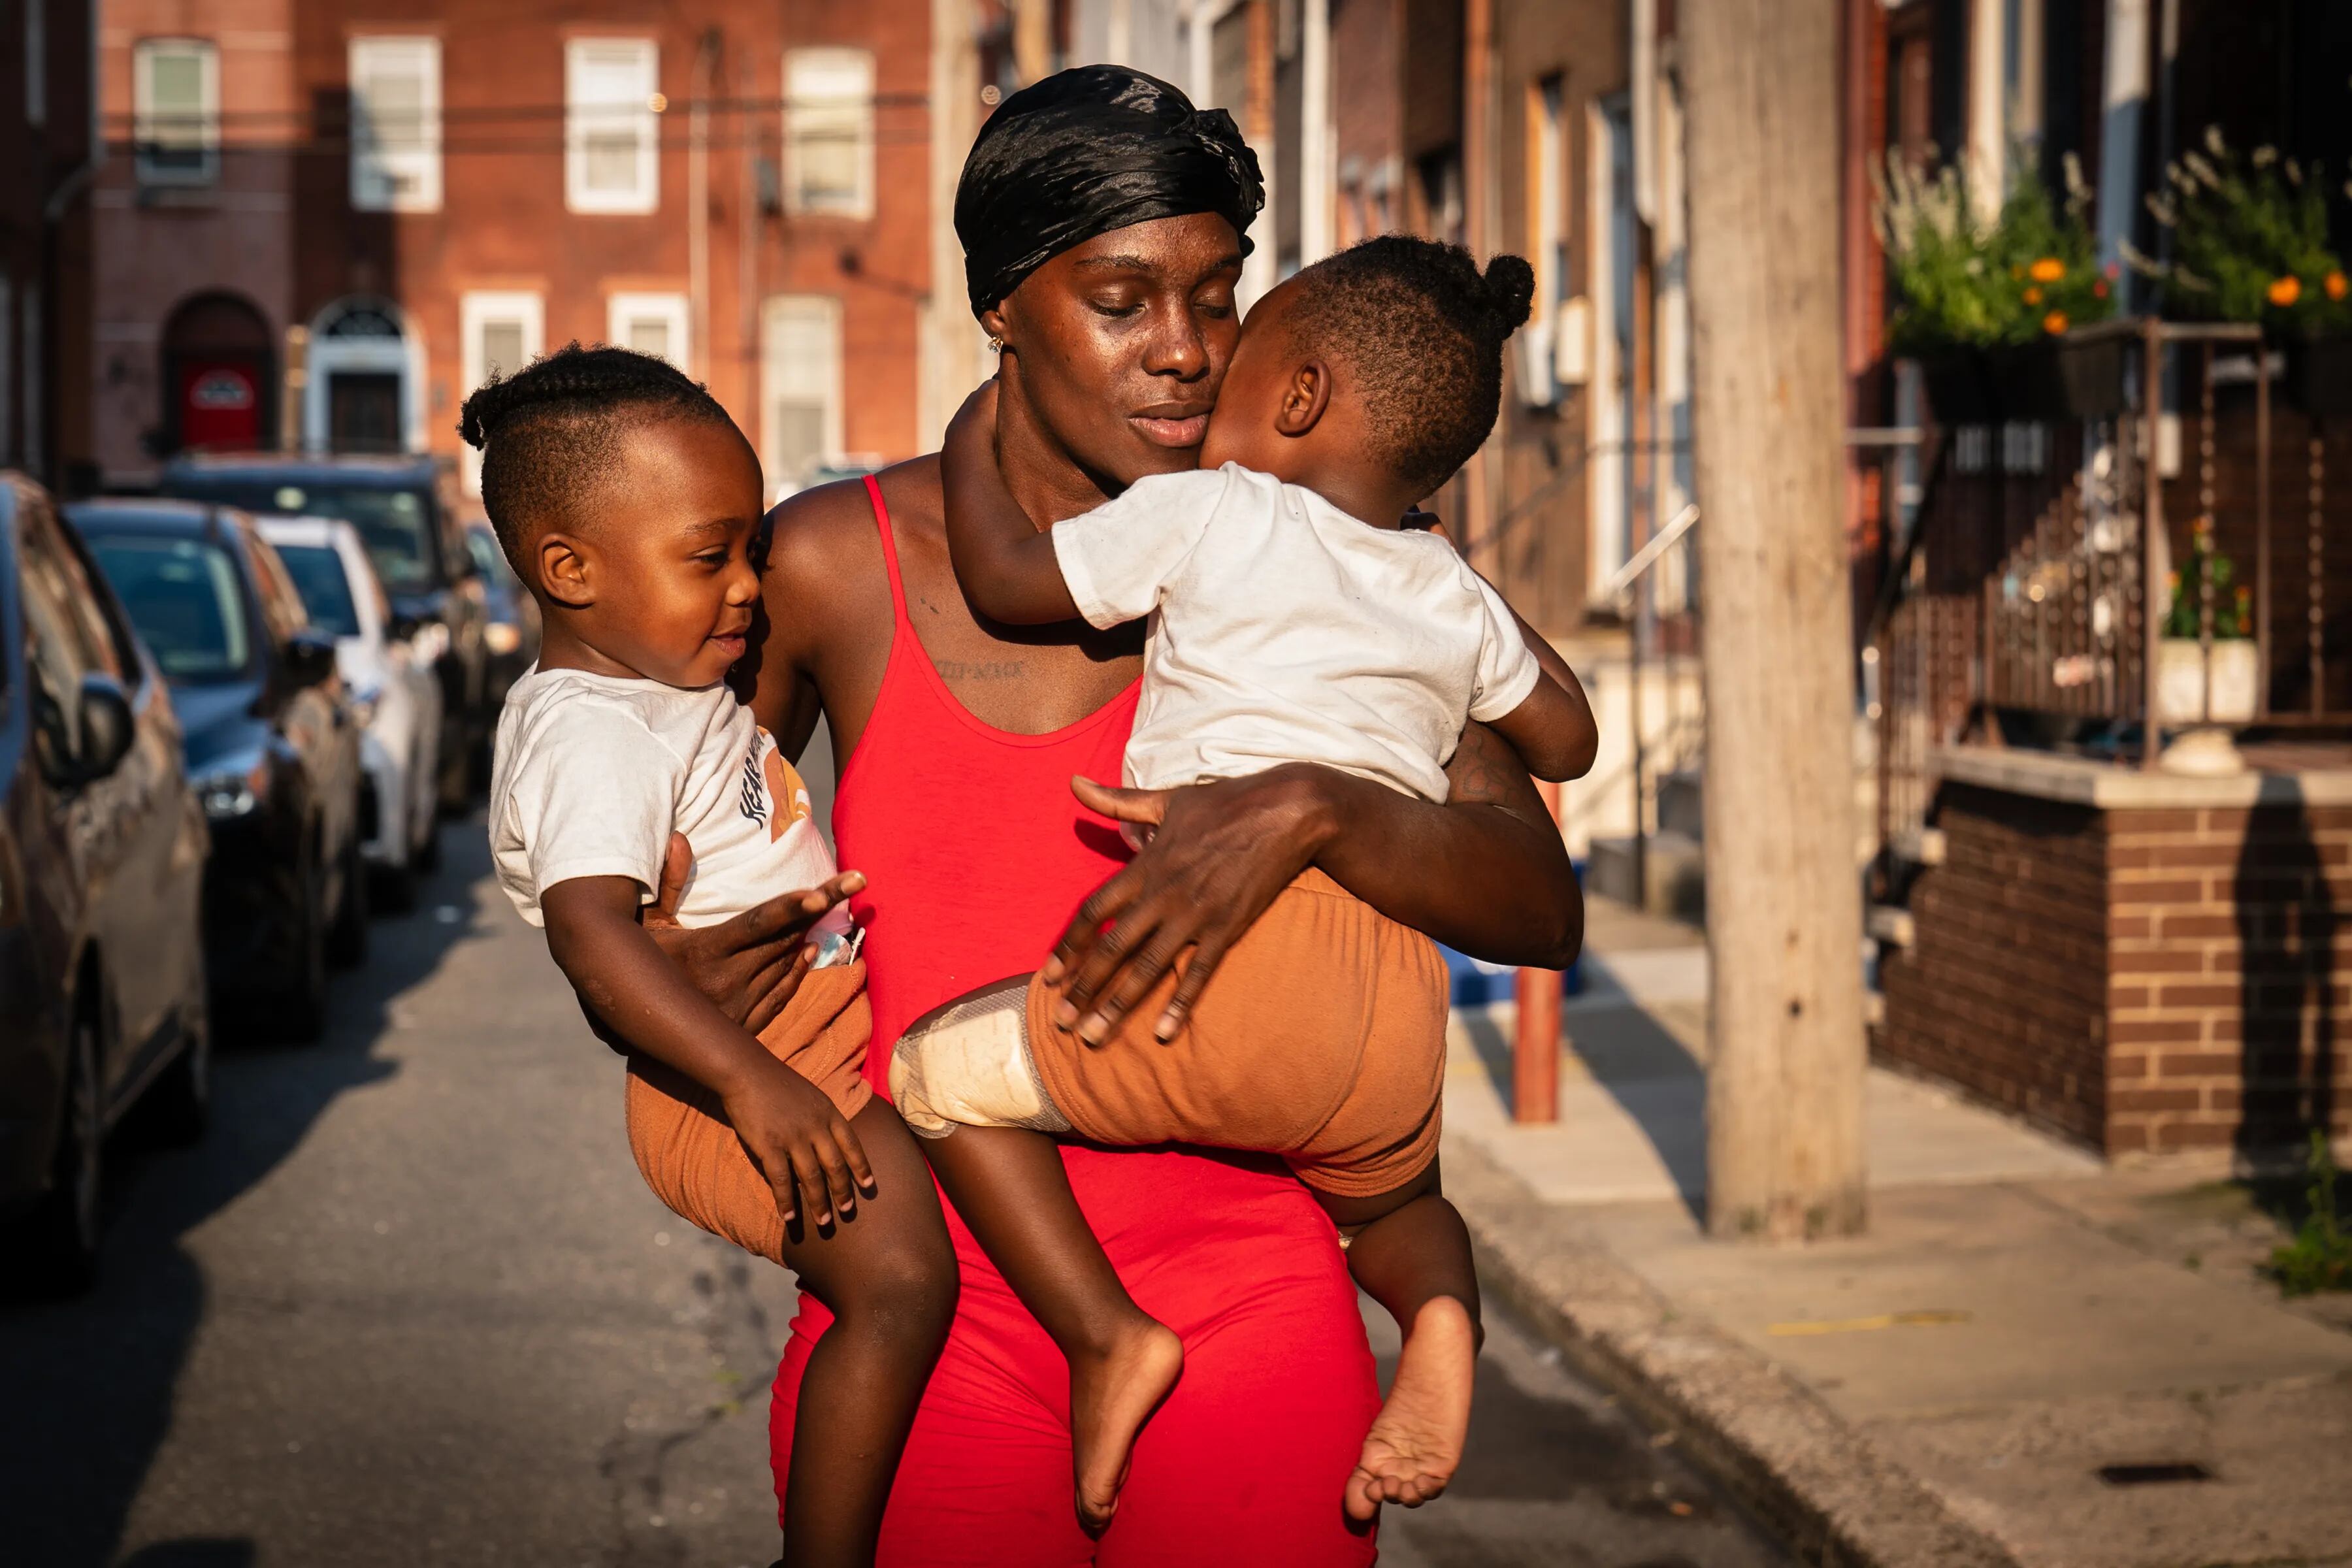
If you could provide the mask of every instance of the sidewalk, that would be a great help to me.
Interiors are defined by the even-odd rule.
[[[1696,931],[1595,900],[1588,937],[1585,994],[1568,1000],[1559,1125],[1520,1129],[1507,1120],[1509,1007],[1457,1014],[1447,1088],[1446,1182],[1479,1241],[1483,1279],[1715,1474],[1815,1563],[2091,1568],[2352,1563],[2352,1297],[2285,1303],[2252,1269],[2280,1235],[2277,1226],[2212,1170],[2118,1170],[1915,1080],[1874,1068],[1867,1091],[1872,1227],[1864,1237],[1783,1251],[1706,1241],[1696,1218],[1704,1188],[1705,951]]]

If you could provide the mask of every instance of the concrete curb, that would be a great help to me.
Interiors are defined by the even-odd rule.
[[[1471,1230],[1483,1289],[1505,1300],[1589,1379],[1619,1396],[1745,1505],[1804,1563],[1824,1568],[2021,1568],[2008,1550],[1968,1523],[1821,1401],[1748,1346],[1701,1322],[1679,1318],[1664,1298],[1576,1226],[1572,1212],[1545,1203],[1468,1141],[1449,1138],[1444,1151],[1445,1187]]]

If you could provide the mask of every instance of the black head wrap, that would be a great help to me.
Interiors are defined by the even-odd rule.
[[[1123,67],[1091,64],[1045,78],[1006,99],[981,131],[962,169],[954,210],[955,228],[965,253],[968,289],[974,315],[997,305],[1047,258],[1097,236],[1145,221],[1202,212],[1225,216],[1243,237],[1265,200],[1259,163],[1227,111],[1196,110],[1182,92],[1164,81]]]

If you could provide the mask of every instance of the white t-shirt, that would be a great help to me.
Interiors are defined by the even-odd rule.
[[[816,887],[835,874],[835,860],[814,818],[803,781],[726,686],[682,689],[646,679],[534,667],[512,685],[499,722],[489,806],[490,838],[499,881],[527,921],[541,925],[541,894],[558,882],[583,877],[620,876],[637,881],[645,901],[655,897],[671,830],[684,832],[693,849],[693,867],[677,913],[681,925],[718,923],[781,893]],[[849,910],[837,905],[812,935],[825,962],[845,961],[851,952]]]
[[[1125,757],[1130,785],[1162,789],[1301,761],[1329,765],[1437,802],[1448,793],[1444,772],[1467,719],[1488,721],[1515,710],[1533,689],[1541,670],[1507,605],[1442,537],[1369,525],[1340,510],[1316,492],[1230,463],[1220,468],[1145,477],[1106,505],[1054,525],[1050,534],[1065,580],[1082,616],[1099,627],[1150,616],[1140,706]]]

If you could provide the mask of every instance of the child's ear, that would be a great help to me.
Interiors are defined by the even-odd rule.
[[[1280,434],[1293,437],[1304,437],[1315,428],[1328,409],[1331,388],[1331,374],[1327,363],[1318,360],[1308,360],[1294,367],[1276,411],[1276,427]]]
[[[595,597],[592,560],[583,544],[560,532],[549,532],[537,541],[536,552],[541,585],[550,598],[568,608],[582,609],[593,605]]]

